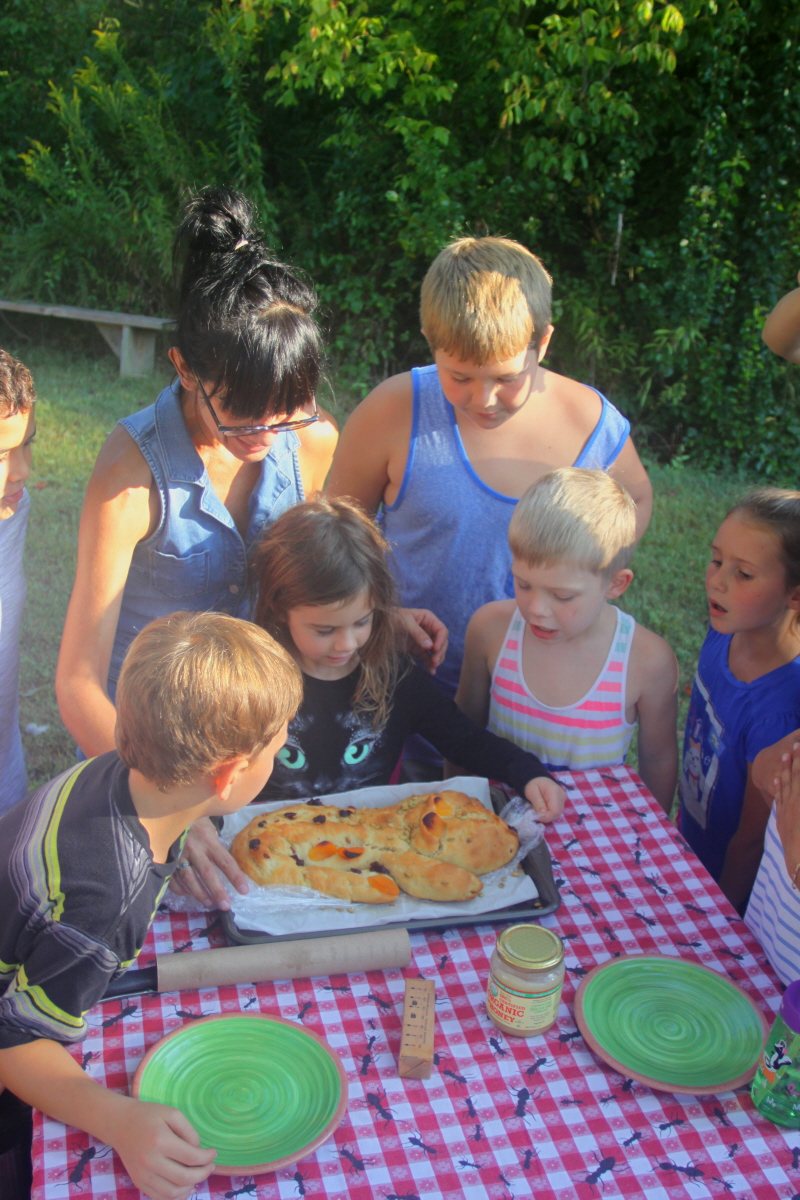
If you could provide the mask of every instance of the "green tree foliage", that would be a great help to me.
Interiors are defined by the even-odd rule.
[[[430,258],[452,235],[492,232],[517,238],[539,253],[555,280],[557,327],[549,362],[609,393],[656,452],[715,465],[732,462],[787,478],[795,473],[800,433],[792,372],[759,342],[763,317],[800,267],[800,166],[797,161],[799,9],[789,0],[257,0],[96,0],[15,0],[0,21],[9,69],[0,79],[1,187],[6,210],[0,287],[21,296],[167,312],[169,240],[184,190],[214,180],[244,187],[258,203],[276,245],[313,276],[326,303],[332,352],[361,384],[425,356],[415,316],[419,283]]]

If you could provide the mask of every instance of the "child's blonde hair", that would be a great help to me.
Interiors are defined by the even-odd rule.
[[[121,760],[163,791],[192,782],[240,754],[249,760],[261,752],[298,710],[302,697],[302,675],[290,655],[257,625],[218,613],[177,612],[149,623],[131,643],[122,666],[116,694],[116,744]]]
[[[529,488],[515,507],[509,526],[509,543],[514,556],[531,566],[571,561],[594,573],[610,578],[630,563],[635,547],[636,505],[631,496],[621,484],[602,471],[570,467],[555,470],[542,477]]]
[[[29,411],[36,399],[32,377],[27,367],[4,349],[0,348],[0,419]]]
[[[456,358],[482,366],[488,362],[513,358],[529,347],[537,351],[551,319],[551,279],[538,258],[516,241],[495,237],[464,237],[453,242],[442,250],[429,268],[422,285],[420,312],[422,329],[432,350],[440,349]]]
[[[365,590],[373,607],[372,628],[367,642],[359,651],[361,671],[354,697],[355,710],[370,714],[375,728],[381,727],[387,719],[395,683],[403,668],[403,658],[398,654],[392,613],[396,602],[394,585],[387,561],[388,548],[377,527],[356,502],[342,498],[330,500],[320,497],[289,509],[270,526],[256,551],[255,564],[259,591],[254,620],[289,648],[292,642],[287,626],[288,613],[294,608],[344,603]]]

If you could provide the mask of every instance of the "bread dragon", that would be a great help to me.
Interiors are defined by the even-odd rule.
[[[402,891],[417,898],[439,901],[463,901],[478,895],[484,888],[479,877],[503,866],[513,858],[519,846],[518,834],[477,800],[459,792],[445,791],[435,794],[412,796],[388,808],[338,808],[313,800],[259,815],[235,837],[230,850],[243,871],[261,886],[301,886],[350,902],[392,903]]]

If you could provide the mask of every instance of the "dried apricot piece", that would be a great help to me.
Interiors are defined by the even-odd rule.
[[[337,853],[337,847],[329,841],[322,841],[310,850],[308,856],[311,861],[320,861],[329,858]]]
[[[395,897],[400,894],[400,889],[396,883],[391,878],[381,875],[377,875],[368,877],[368,883],[376,890],[385,895]]]

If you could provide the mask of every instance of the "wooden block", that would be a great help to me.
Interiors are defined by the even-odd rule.
[[[405,995],[398,1072],[400,1076],[406,1078],[427,1079],[431,1077],[434,1048],[435,1000],[435,986],[433,981],[422,979],[408,979],[405,984]]]

